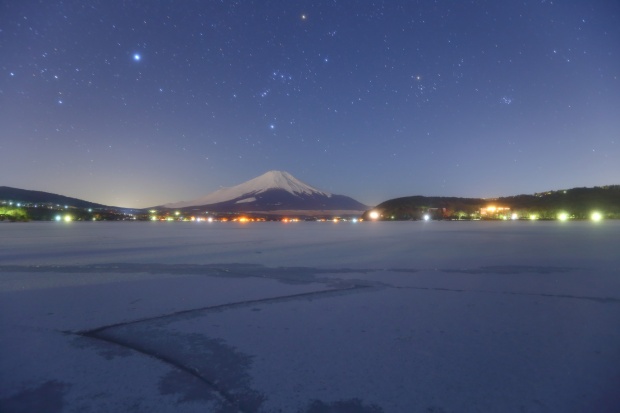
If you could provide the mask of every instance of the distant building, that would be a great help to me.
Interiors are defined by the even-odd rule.
[[[502,215],[506,215],[510,214],[510,209],[509,207],[497,206],[488,206],[480,209],[480,213],[481,217],[498,217]]]

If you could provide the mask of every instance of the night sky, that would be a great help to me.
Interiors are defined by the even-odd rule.
[[[103,1],[0,0],[0,185],[47,191],[111,205],[142,207],[196,198],[223,187],[236,185],[270,170],[284,170],[310,185],[372,205],[391,198],[410,195],[491,197],[549,190],[620,183],[620,1],[590,1],[270,1]]]

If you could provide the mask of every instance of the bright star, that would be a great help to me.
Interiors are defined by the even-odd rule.
[[[136,52],[133,56],[134,61],[140,61],[141,59],[141,55],[137,53]]]

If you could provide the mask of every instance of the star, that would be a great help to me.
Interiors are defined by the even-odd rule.
[[[459,17],[480,29],[473,31],[462,25],[451,25],[453,9],[442,2],[363,2],[351,8],[338,1],[292,2],[208,2],[165,2],[153,8],[150,0],[133,0],[129,9],[98,1],[97,12],[83,10],[74,2],[0,2],[0,35],[10,35],[11,45],[0,67],[0,102],[11,102],[9,110],[0,110],[2,134],[16,139],[0,139],[1,153],[24,154],[25,161],[12,156],[0,161],[0,177],[25,162],[44,169],[46,157],[62,158],[53,175],[36,170],[20,173],[19,179],[32,179],[32,187],[51,189],[56,185],[51,177],[67,180],[88,175],[87,162],[72,140],[79,135],[80,144],[109,145],[128,156],[103,158],[96,171],[111,170],[113,180],[125,183],[124,174],[141,167],[141,157],[170,161],[170,166],[189,174],[182,180],[185,190],[202,194],[197,179],[205,155],[214,169],[207,185],[223,184],[216,177],[225,170],[235,172],[225,183],[242,182],[281,163],[318,184],[339,167],[369,173],[368,179],[346,182],[352,173],[332,185],[348,195],[368,194],[367,202],[379,203],[386,192],[413,196],[393,176],[413,177],[431,168],[441,171],[415,184],[415,194],[510,195],[515,189],[527,193],[577,181],[597,183],[618,175],[612,157],[620,157],[619,127],[608,108],[620,105],[620,93],[616,93],[618,75],[613,70],[620,62],[612,40],[620,36],[620,29],[605,4],[582,8],[545,0],[546,6],[510,2],[498,9],[474,2],[459,11]],[[556,150],[557,141],[540,126],[562,131],[562,155],[545,160],[526,154],[536,142],[536,151]],[[512,153],[495,144],[496,138],[511,139],[510,150],[524,149],[515,168]],[[162,197],[162,203],[175,201],[176,193],[156,190],[145,184],[152,197]],[[59,144],[22,150],[30,140],[49,138]],[[550,176],[537,174],[538,165],[552,165],[559,172]],[[441,193],[442,179],[456,169],[462,170]],[[487,175],[483,166],[505,166],[503,173]],[[152,178],[171,183],[164,171],[157,170]],[[244,162],[230,166],[224,163],[242,153]],[[93,182],[78,182],[89,197]],[[177,138],[176,151],[169,151],[169,140]],[[384,145],[376,146],[377,134],[384,136]],[[367,162],[380,166],[370,174]],[[578,156],[583,168],[571,166]],[[319,156],[328,147],[329,158]],[[102,177],[94,184],[108,185]],[[441,152],[442,144],[452,149]],[[49,187],[40,184],[50,178]]]

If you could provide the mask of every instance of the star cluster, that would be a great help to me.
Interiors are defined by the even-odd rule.
[[[620,5],[614,1],[575,2],[409,1],[273,1],[47,1],[2,2],[0,11],[0,184],[60,193],[107,204],[141,207],[199,197],[222,186],[232,186],[272,169],[286,170],[314,186],[373,204],[392,197],[412,195],[496,196],[572,187],[620,183],[620,83]]]

